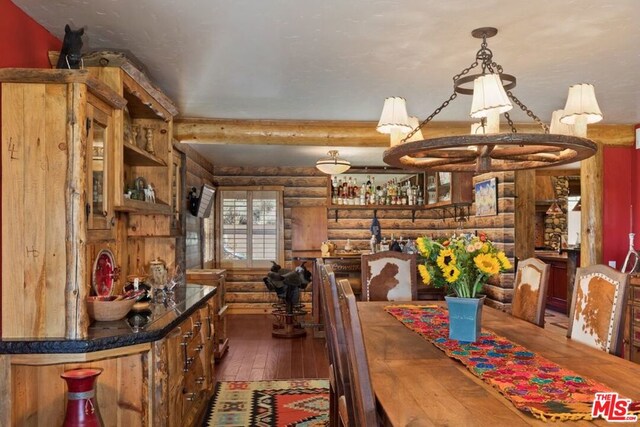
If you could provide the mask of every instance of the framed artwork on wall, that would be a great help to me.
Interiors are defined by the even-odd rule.
[[[488,216],[497,215],[497,180],[495,177],[487,180],[480,181],[475,184],[475,198],[476,216]]]

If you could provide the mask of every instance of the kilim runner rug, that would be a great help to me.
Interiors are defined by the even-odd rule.
[[[608,393],[612,391],[606,386],[560,366],[506,339],[484,329],[477,343],[462,342],[448,338],[449,317],[445,308],[433,306],[394,305],[385,307],[386,311],[392,315],[410,329],[416,332],[442,350],[449,356],[461,362],[474,374],[495,388],[518,408],[532,413],[535,417],[545,420],[592,420],[592,405],[596,393]],[[628,415],[640,413],[640,405],[635,401],[628,409]]]
[[[249,381],[226,381],[217,383],[203,423],[203,427],[254,426],[260,427],[315,426],[329,426],[329,385],[328,380],[320,379],[298,379],[296,380]]]

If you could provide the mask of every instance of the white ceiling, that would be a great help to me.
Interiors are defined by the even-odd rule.
[[[606,123],[640,123],[640,25],[640,3],[636,0],[492,0],[476,1],[454,0],[313,0],[47,0],[13,0],[18,6],[61,39],[67,22],[74,28],[85,27],[85,49],[126,49],[145,64],[152,79],[175,101],[183,117],[255,119],[377,120],[386,96],[405,96],[410,114],[425,118],[452,93],[452,76],[471,63],[480,43],[469,34],[472,28],[495,25],[500,33],[488,42],[496,61],[519,80],[513,93],[546,122],[554,109],[563,108],[568,86],[580,82],[593,83]],[[469,97],[461,96],[439,115],[437,120],[468,120]],[[244,164],[256,153],[261,164],[284,157],[265,147],[244,150]],[[239,151],[222,145],[207,149],[219,153],[216,158],[232,165]],[[326,154],[327,147],[317,147],[313,159]],[[514,112],[514,121],[528,121],[522,112]],[[347,149],[340,151],[344,158],[349,154]]]

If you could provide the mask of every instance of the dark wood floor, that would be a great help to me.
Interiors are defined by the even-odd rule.
[[[328,362],[324,338],[313,338],[313,330],[307,329],[307,337],[291,339],[275,338],[271,336],[273,317],[269,315],[228,315],[228,324],[229,349],[220,364],[216,365],[215,380],[220,381],[235,381],[310,378],[328,378],[329,373]]]
[[[275,338],[271,336],[273,317],[269,315],[228,315],[229,350],[220,363],[216,365],[215,380],[220,381],[235,381],[310,378],[328,378],[329,373],[328,362],[324,338],[313,338],[313,329],[307,329],[307,336],[303,338],[289,339]],[[567,316],[553,311],[546,311],[546,328],[562,335],[566,335]]]

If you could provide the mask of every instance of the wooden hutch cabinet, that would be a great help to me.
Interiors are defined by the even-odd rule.
[[[92,261],[87,256],[88,240],[113,238],[116,221],[113,211],[113,151],[116,137],[115,118],[127,101],[83,70],[0,69],[0,80],[2,84],[2,142],[7,154],[2,156],[2,303],[2,337],[64,337],[73,339],[86,337],[89,323],[84,302],[90,287],[87,281]]]
[[[82,59],[90,74],[107,85],[126,100],[126,106],[114,116],[114,210],[128,217],[126,231],[128,252],[127,265],[122,267],[130,274],[138,274],[147,270],[150,261],[159,257],[170,267],[180,263],[183,252],[176,245],[183,244],[183,240],[175,241],[182,235],[182,229],[179,225],[184,204],[181,198],[184,193],[182,189],[184,182],[180,179],[182,163],[181,154],[173,150],[173,118],[178,112],[172,101],[159,89],[129,60],[123,55],[110,52],[95,52]],[[147,192],[151,188],[155,199],[150,202]]]
[[[30,350],[22,354],[12,350],[0,353],[0,392],[7,396],[0,404],[0,426],[28,423],[60,425],[64,408],[64,384],[59,375],[66,369],[90,365],[105,369],[97,381],[101,414],[112,425],[191,425],[205,407],[211,393],[214,355],[218,348],[220,310],[215,295],[206,291],[184,299],[194,312],[169,311],[156,327],[170,332],[140,343],[85,350],[83,346],[110,334],[110,327],[91,324],[85,302],[92,289],[92,266],[100,250],[110,249],[121,272],[112,293],[120,293],[128,274],[140,274],[156,257],[165,261],[169,267],[184,262],[184,251],[177,247],[184,229],[184,156],[172,147],[173,117],[178,113],[173,103],[128,61],[112,62],[106,67],[94,67],[85,59],[86,70],[31,69],[0,69],[2,88],[2,216],[2,344],[9,349],[13,342],[33,341],[47,350]],[[155,203],[143,190],[151,185],[155,193]],[[138,335],[125,328],[134,341]],[[81,350],[67,351],[70,346]]]

